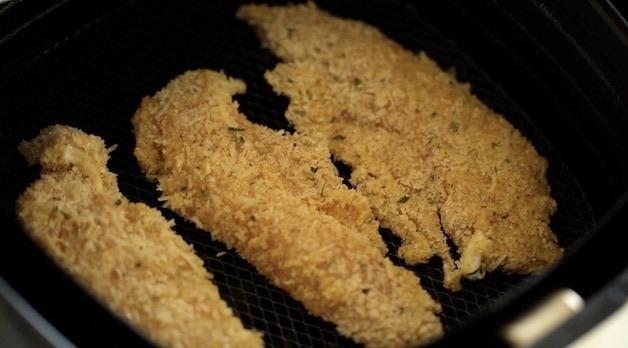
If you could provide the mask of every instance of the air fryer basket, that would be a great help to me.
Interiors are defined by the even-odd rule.
[[[100,343],[127,339],[137,343],[138,339],[77,288],[26,239],[14,219],[13,204],[18,195],[38,176],[38,168],[28,167],[16,150],[19,141],[33,137],[44,127],[54,124],[67,124],[104,138],[106,144],[119,146],[111,155],[108,167],[117,174],[121,191],[132,201],[141,201],[159,209],[155,185],[144,178],[133,155],[134,141],[130,120],[142,97],[153,94],[178,74],[190,69],[207,68],[224,71],[229,75],[246,80],[247,94],[237,97],[243,112],[254,121],[276,129],[291,129],[282,115],[289,100],[275,95],[261,75],[278,62],[272,53],[263,49],[251,28],[233,16],[239,2],[233,1],[98,1],[92,2],[66,1],[50,5],[18,30],[5,32],[7,39],[0,41],[0,50],[8,59],[0,68],[0,114],[3,126],[0,130],[0,144],[3,155],[0,181],[3,215],[11,228],[2,235],[2,272],[41,312],[77,343],[93,345],[96,336]],[[454,24],[443,31],[444,15],[436,16],[437,6],[397,1],[330,1],[317,1],[320,7],[341,16],[363,20],[374,25],[409,49],[425,51],[445,69],[454,68],[459,80],[471,83],[473,92],[522,131],[549,162],[548,178],[559,209],[550,222],[569,259],[594,235],[596,218],[607,208],[611,199],[597,198],[592,201],[574,167],[574,160],[559,135],[550,110],[540,111],[538,105],[524,105],[526,99],[516,98],[466,52],[465,45],[451,39],[466,29]],[[353,346],[351,341],[337,334],[333,325],[312,316],[298,303],[273,286],[233,251],[167,210],[162,210],[164,215],[176,221],[176,231],[192,244],[205,262],[223,296],[246,325],[262,331],[268,346]],[[440,261],[433,260],[427,264],[410,268],[420,276],[422,284],[443,306],[442,322],[449,336],[476,320],[510,303],[543,281],[546,276],[518,276],[495,273],[480,281],[465,282],[463,291],[453,293],[443,288]],[[398,264],[404,265],[394,254],[399,242],[388,230],[381,232],[390,249],[390,257]],[[89,329],[76,318],[69,321],[59,313],[64,307],[71,316],[85,316],[100,327]],[[15,9],[5,8],[4,18],[11,12],[21,14],[27,4],[17,3]],[[530,104],[539,91],[527,90]],[[460,13],[451,12],[451,18],[462,19]],[[351,169],[338,164],[343,173]]]

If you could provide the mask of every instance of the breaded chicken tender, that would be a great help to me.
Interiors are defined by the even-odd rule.
[[[106,168],[109,154],[102,139],[67,126],[55,125],[42,130],[39,136],[18,146],[30,165],[41,164],[42,170],[41,177],[24,191],[16,203],[17,214],[27,234],[62,268],[66,271],[87,291],[151,342],[164,347],[262,347],[263,343],[261,333],[246,329],[221,297],[202,261],[194,252],[192,247],[172,230],[173,223],[165,219],[159,211],[144,204],[129,202],[118,189],[116,176]]]
[[[290,135],[249,122],[239,111],[233,95],[246,92],[242,81],[211,70],[188,71],[174,79],[152,97],[144,97],[132,120],[137,143],[134,153],[147,176],[156,178],[166,206],[234,249],[274,284],[302,303],[311,313],[335,324],[340,333],[370,347],[414,345],[425,345],[441,337],[443,329],[437,314],[441,308],[420,285],[419,280],[412,272],[392,264],[369,231],[378,228],[366,201],[359,193],[344,186],[331,161],[325,140],[301,134]]]
[[[542,271],[562,257],[562,250],[548,224],[556,208],[546,177],[547,162],[521,133],[472,94],[468,85],[459,83],[452,74],[442,70],[423,52],[416,54],[405,49],[368,24],[336,17],[309,4],[284,6],[244,5],[235,15],[256,28],[262,43],[284,61],[264,75],[276,92],[291,98],[286,116],[298,131],[327,138],[332,154],[353,168],[350,183],[367,196],[381,226],[389,228],[403,240],[398,253],[410,264],[423,263],[436,255],[444,260],[445,286],[459,290],[461,277],[476,279],[491,271],[526,274]],[[460,256],[455,262],[447,242],[449,237],[455,245]]]

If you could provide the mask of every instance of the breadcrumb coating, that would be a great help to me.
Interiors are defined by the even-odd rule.
[[[172,230],[173,222],[165,219],[159,211],[141,203],[132,203],[120,193],[115,175],[105,167],[110,155],[102,139],[68,126],[56,125],[43,129],[38,137],[20,144],[19,149],[30,165],[40,164],[42,168],[41,177],[27,188],[16,202],[17,214],[27,234],[63,269],[69,273],[83,288],[151,342],[164,347],[262,347],[263,343],[261,333],[246,329],[222,299],[202,261],[194,252],[193,248]]]
[[[197,69],[178,76],[152,97],[145,97],[133,118],[136,143],[135,155],[148,177],[156,177],[166,206],[210,233],[212,237],[232,247],[275,285],[302,303],[311,313],[335,324],[340,333],[370,347],[425,345],[439,338],[443,331],[439,318],[440,307],[420,285],[419,280],[412,272],[396,266],[384,256],[381,245],[374,241],[370,231],[377,231],[377,225],[365,199],[357,192],[343,185],[331,161],[326,141],[300,133],[292,135],[249,122],[238,110],[238,104],[231,98],[235,93],[245,93],[245,84],[220,72]]]
[[[548,164],[521,133],[472,94],[468,84],[459,83],[451,73],[443,71],[423,52],[415,54],[388,38],[376,28],[358,21],[339,18],[319,9],[311,2],[307,4],[282,6],[244,5],[235,14],[256,29],[263,45],[284,61],[264,75],[276,92],[291,98],[286,116],[298,131],[327,138],[332,154],[352,167],[351,183],[367,196],[379,222],[403,239],[398,253],[410,264],[423,263],[435,255],[443,259],[446,287],[459,290],[461,278],[480,279],[487,272],[498,271],[524,274],[542,271],[561,258],[562,250],[548,224],[556,208],[545,175]],[[460,257],[455,261],[447,242],[447,237],[455,244]]]

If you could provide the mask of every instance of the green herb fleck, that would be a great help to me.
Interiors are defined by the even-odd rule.
[[[342,140],[346,139],[346,136],[345,136],[341,134],[336,134],[338,135],[334,135],[331,139],[332,140]]]
[[[431,114],[432,118],[433,117],[437,116],[438,112],[436,111],[432,111]]]
[[[306,111],[301,109],[294,111],[297,116],[304,117],[306,115]]]
[[[245,140],[243,136],[238,136],[237,133],[245,130],[245,128],[233,127],[228,127],[228,130],[232,132],[232,140],[237,143],[237,142],[244,143]]]
[[[314,166],[312,166],[311,165],[310,170],[312,173],[316,173],[318,171],[318,167]]]
[[[407,195],[405,195],[398,200],[397,203],[405,203],[410,199],[409,195],[405,194]]]
[[[452,121],[450,124],[450,128],[452,132],[457,133],[459,133],[460,129],[460,124],[458,122]]]
[[[181,191],[184,191],[188,189],[188,186],[186,185],[182,185],[180,188]]]
[[[202,196],[202,197],[207,198],[209,197],[209,195],[208,191],[207,191],[203,189],[201,189],[200,192]]]
[[[356,88],[360,87],[362,85],[362,81],[357,77],[354,77],[353,82],[353,86]]]
[[[122,204],[122,200],[121,199],[117,199],[115,202],[115,203],[116,206],[120,206]]]
[[[69,219],[69,214],[60,209],[58,206],[54,206],[53,211],[53,212],[57,213],[56,212],[60,213],[63,217],[67,219],[68,217]]]
[[[286,29],[287,31],[288,38],[291,38],[293,34],[296,30],[297,29],[292,28],[288,28]]]
[[[507,213],[500,215],[500,218],[503,220],[507,219],[509,216],[509,214]]]
[[[320,194],[322,197],[327,183],[325,182],[322,187]]]

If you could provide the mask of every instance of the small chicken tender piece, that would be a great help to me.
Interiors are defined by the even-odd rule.
[[[165,205],[234,249],[274,284],[302,303],[311,313],[335,324],[340,333],[368,346],[425,345],[441,337],[443,330],[437,314],[441,308],[420,285],[419,280],[412,272],[394,265],[370,239],[368,234],[359,231],[361,226],[375,224],[370,214],[353,214],[362,209],[361,195],[341,184],[330,160],[325,141],[300,134],[290,135],[249,122],[238,110],[238,106],[231,96],[245,92],[244,82],[210,70],[196,70],[181,74],[153,96],[144,98],[132,121],[137,143],[135,154],[146,175],[157,178]],[[348,221],[337,209],[344,211],[356,221]],[[357,202],[358,209],[350,202]]]
[[[82,287],[150,341],[163,347],[193,347],[208,346],[231,347],[263,347],[262,335],[246,328],[222,299],[202,261],[194,252],[192,247],[172,230],[173,223],[165,219],[159,211],[144,204],[130,202],[119,192],[116,176],[107,169],[106,164],[109,154],[102,139],[67,126],[55,125],[42,130],[39,136],[18,146],[30,165],[41,164],[42,176],[27,188],[16,202],[17,214],[27,234],[62,268],[70,274]]]
[[[291,98],[286,116],[298,131],[327,137],[332,154],[353,168],[351,183],[368,197],[379,221],[403,239],[398,253],[410,264],[426,262],[435,254],[444,260],[445,286],[459,290],[461,277],[476,279],[491,271],[526,274],[542,271],[562,256],[562,250],[548,225],[556,205],[545,177],[547,162],[515,128],[472,95],[468,85],[457,82],[452,74],[441,70],[424,52],[414,54],[383,35],[378,29],[361,22],[339,18],[319,9],[311,3],[285,6],[247,5],[241,7],[235,15],[256,28],[263,44],[284,61],[264,75],[276,92]],[[454,263],[446,236],[457,245],[460,258]]]

